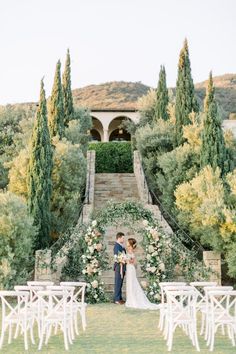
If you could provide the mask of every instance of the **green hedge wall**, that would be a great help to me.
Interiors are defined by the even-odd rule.
[[[100,142],[96,143],[89,143],[89,150],[96,150],[96,173],[133,173],[133,156],[132,147],[130,142],[109,142],[103,143]]]

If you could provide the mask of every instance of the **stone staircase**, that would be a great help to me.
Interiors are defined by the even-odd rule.
[[[139,201],[139,196],[135,174],[129,173],[119,173],[115,174],[111,173],[103,173],[101,174],[95,174],[94,197],[94,206],[95,212],[98,211],[104,207],[108,201],[118,202],[131,201]],[[113,248],[114,246],[116,233],[120,231],[124,233],[126,237],[126,241],[130,237],[134,237],[137,241],[139,245],[136,252],[137,262],[137,273],[139,280],[142,280],[139,260],[143,257],[143,250],[141,244],[142,240],[142,236],[136,232],[136,234],[130,229],[122,225],[120,226],[109,225],[106,229],[104,237],[104,241],[109,255],[109,264],[111,269],[103,273],[102,279],[105,284],[106,290],[111,294],[113,293],[114,285],[113,256]],[[123,291],[125,296],[125,278],[124,280]]]

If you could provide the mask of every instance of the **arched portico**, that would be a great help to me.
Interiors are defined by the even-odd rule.
[[[129,118],[125,116],[121,116],[116,118],[111,121],[108,128],[109,140],[110,141],[129,141],[131,140],[131,136],[128,132],[123,126],[124,121],[128,120],[126,119],[130,120]]]
[[[108,142],[111,135],[116,129],[119,129],[120,123],[125,119],[129,119],[135,123],[139,122],[140,116],[139,111],[131,110],[92,110],[91,113],[93,124],[92,131],[94,129],[98,131],[101,137],[101,142]],[[127,140],[129,137],[123,129],[123,139],[120,140]],[[119,131],[116,131],[113,135],[117,133],[119,134]],[[116,139],[119,140],[119,135]]]

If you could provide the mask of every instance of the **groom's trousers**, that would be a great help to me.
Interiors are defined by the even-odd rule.
[[[115,269],[115,282],[114,297],[114,301],[121,301],[122,299],[122,287],[125,274],[125,272],[123,272],[123,277],[121,277],[120,270],[120,266],[118,265],[116,265],[114,271]]]

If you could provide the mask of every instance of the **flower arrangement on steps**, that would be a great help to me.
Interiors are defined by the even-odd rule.
[[[135,231],[141,233],[143,237],[144,259],[142,263],[142,270],[146,281],[142,283],[148,297],[153,302],[158,302],[160,298],[160,289],[157,283],[164,281],[173,280],[175,276],[176,266],[178,266],[187,281],[208,279],[209,271],[196,257],[194,253],[187,249],[177,237],[173,234],[169,235],[165,234],[152,212],[143,207],[140,203],[134,202],[126,202],[124,203],[110,203],[98,213],[94,219],[87,225],[80,226],[79,231],[79,237],[74,242],[65,268],[64,273],[70,276],[83,276],[84,280],[88,283],[86,300],[91,303],[103,302],[107,300],[104,285],[101,280],[102,271],[109,269],[108,262],[108,255],[103,240],[104,231],[106,226],[113,224],[133,225],[136,221],[142,221],[142,226]]]

